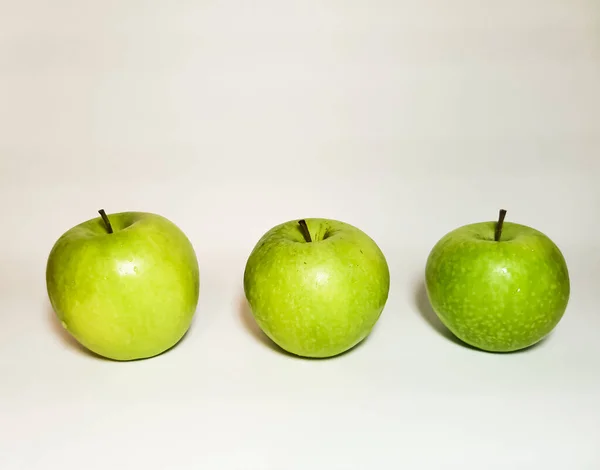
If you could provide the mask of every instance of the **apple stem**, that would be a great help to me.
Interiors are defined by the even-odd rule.
[[[111,234],[113,233],[113,229],[109,219],[107,215],[104,210],[105,209],[101,209],[98,211],[104,222],[106,226],[108,233]]]
[[[500,241],[501,236],[502,234],[502,230],[504,221],[507,211],[503,209],[502,208],[499,212],[499,218],[496,226],[495,235],[495,240],[496,242]]]
[[[305,239],[308,243],[312,242],[312,239],[307,225],[305,220],[303,219],[298,221],[298,223]]]

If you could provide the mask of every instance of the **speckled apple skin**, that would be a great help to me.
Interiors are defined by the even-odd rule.
[[[390,275],[386,258],[376,243],[366,234],[354,226],[335,220],[313,218],[305,219],[314,241],[307,243],[296,220],[281,224],[268,231],[258,242],[249,256],[244,273],[244,290],[256,322],[269,338],[286,351],[299,356],[317,358],[332,357],[349,350],[367,337],[380,317],[389,295]]]
[[[495,222],[484,222],[463,226],[445,235],[433,248],[426,263],[426,289],[432,308],[445,326],[462,341],[479,349],[494,352],[511,352],[532,346],[548,335],[557,325],[565,313],[570,295],[570,281],[566,262],[559,248],[544,234],[532,228],[505,221],[500,242],[494,241]]]
[[[109,234],[102,220],[98,217],[82,223],[65,232],[55,243],[49,255],[46,271],[47,292],[54,310],[64,327],[80,344],[100,356],[119,361],[142,359],[155,356],[176,345],[190,327],[199,299],[199,268],[195,252],[189,239],[174,223],[159,215],[141,212],[123,212],[109,215],[115,233]]]

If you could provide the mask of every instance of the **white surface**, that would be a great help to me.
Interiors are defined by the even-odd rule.
[[[600,318],[597,301],[600,278],[600,4],[595,0],[319,1],[191,2],[6,0],[0,3],[0,398],[0,469],[205,469],[276,470],[341,469],[600,469]],[[147,210],[164,214],[185,230],[195,245],[201,268],[201,295],[195,323],[184,341],[169,353],[145,362],[117,363],[95,359],[75,347],[54,321],[45,293],[45,259],[56,238],[72,225],[95,216],[100,207],[108,211]],[[325,362],[294,359],[273,349],[258,332],[243,307],[241,279],[246,258],[261,234],[280,221],[307,216],[326,216],[354,223],[375,238],[387,255],[393,277],[389,302],[371,338],[349,354]],[[467,349],[452,341],[429,311],[420,286],[428,249],[446,232],[464,223],[494,219],[500,206],[508,209],[508,219],[531,225],[549,234],[564,251],[572,274],[572,296],[567,313],[553,335],[539,346],[520,354],[494,355]]]

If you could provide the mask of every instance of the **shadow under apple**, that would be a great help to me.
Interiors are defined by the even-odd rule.
[[[453,334],[441,321],[431,306],[427,294],[426,287],[424,282],[419,282],[415,290],[414,299],[415,306],[418,312],[421,316],[429,325],[429,326],[441,336],[458,345],[472,350],[490,354],[516,354],[529,351],[538,347],[547,339],[549,335],[544,338],[540,341],[528,347],[519,350],[508,352],[500,352],[488,351],[477,348],[463,341]]]

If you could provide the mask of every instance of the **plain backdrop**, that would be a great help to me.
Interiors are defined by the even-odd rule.
[[[80,469],[209,470],[432,469],[600,469],[600,316],[597,303],[600,281],[600,4],[595,0],[424,0],[88,1],[0,0],[0,466],[1,470]],[[195,244],[201,270],[201,293],[194,324],[185,339],[167,354],[145,361],[118,363],[91,357],[63,333],[48,304],[44,277],[46,258],[55,240],[69,227],[95,216],[101,207],[109,212],[142,210],[160,213],[178,224]],[[375,239],[387,256],[393,280],[386,309],[369,339],[346,355],[323,361],[297,359],[281,353],[261,335],[244,303],[241,280],[246,259],[259,237],[272,226],[290,219],[319,216],[340,219],[360,227]],[[440,236],[465,223],[495,219],[500,208],[508,209],[507,219],[537,227],[561,247],[571,270],[572,294],[567,313],[552,335],[536,347],[517,354],[490,354],[463,347],[442,327],[429,307],[422,286],[426,256]]]

